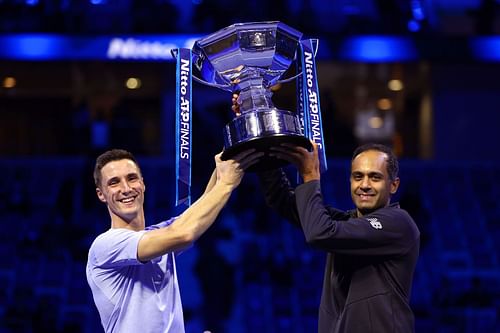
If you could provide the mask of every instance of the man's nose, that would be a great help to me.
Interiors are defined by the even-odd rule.
[[[131,190],[131,187],[130,187],[128,182],[127,181],[123,181],[122,184],[122,190],[123,192],[127,192]]]
[[[360,187],[364,189],[368,189],[372,187],[371,186],[370,181],[368,177],[363,177],[362,181],[361,182]]]

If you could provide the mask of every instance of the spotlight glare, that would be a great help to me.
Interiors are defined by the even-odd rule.
[[[401,91],[403,88],[403,84],[401,80],[397,79],[393,79],[388,82],[388,88],[392,91]]]
[[[374,129],[378,129],[382,127],[383,125],[383,120],[382,118],[378,116],[375,116],[370,118],[369,123],[370,127]]]
[[[418,32],[420,29],[420,23],[413,19],[408,22],[408,30],[412,32]]]
[[[3,88],[5,88],[10,89],[15,87],[16,85],[16,79],[13,77],[5,77],[2,84]]]
[[[141,80],[137,78],[131,77],[127,79],[125,84],[127,88],[132,90],[137,89],[139,89],[141,86]]]
[[[377,107],[381,110],[388,110],[392,108],[392,103],[390,99],[386,98],[382,98],[377,101]]]

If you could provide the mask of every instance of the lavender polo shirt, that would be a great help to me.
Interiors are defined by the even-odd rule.
[[[106,333],[116,332],[125,333],[130,332],[153,333],[185,333],[184,327],[182,307],[175,265],[175,253],[169,253],[144,263],[140,262],[137,258],[137,249],[140,238],[149,230],[165,227],[173,222],[174,218],[137,232],[125,229],[110,229],[97,237],[92,244],[89,251],[86,273],[88,283],[92,291],[94,301],[99,312],[102,324]]]

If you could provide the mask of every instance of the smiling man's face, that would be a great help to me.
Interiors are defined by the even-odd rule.
[[[100,200],[108,205],[109,211],[113,219],[118,218],[123,221],[129,223],[138,217],[143,216],[143,208],[145,187],[142,176],[138,167],[132,160],[124,159],[113,161],[106,164],[101,170],[101,182],[100,187],[96,188],[96,192]]]
[[[374,150],[368,150],[357,155],[352,162],[350,179],[351,189],[351,197],[357,209],[359,216],[365,215],[388,205],[390,201],[390,196],[396,192],[399,185],[399,177],[391,181],[387,169],[387,155],[382,152]]]

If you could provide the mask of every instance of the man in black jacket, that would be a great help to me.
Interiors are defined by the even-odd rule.
[[[414,332],[414,318],[409,302],[413,275],[419,252],[420,233],[412,218],[396,203],[390,204],[391,195],[397,191],[400,181],[398,177],[398,161],[391,149],[380,144],[370,144],[359,147],[353,154],[350,179],[352,199],[356,207],[354,211],[345,212],[326,205],[321,194],[318,152],[315,143],[312,153],[301,147],[284,144],[273,149],[274,156],[288,161],[296,166],[303,180],[302,184],[293,189],[282,169],[260,173],[260,177],[265,191],[266,203],[293,223],[301,227],[309,245],[328,252],[319,315],[319,333],[326,333],[389,333],[405,333]]]

